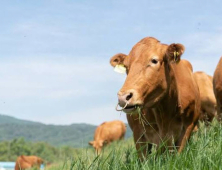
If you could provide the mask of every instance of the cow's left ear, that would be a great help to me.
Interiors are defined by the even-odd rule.
[[[177,44],[173,43],[174,44],[169,45],[167,50],[166,52],[166,56],[168,60],[168,61],[172,62],[170,61],[177,63],[180,61],[181,56],[184,52],[185,51],[185,47],[181,44]]]
[[[117,54],[112,57],[111,56],[110,62],[111,66],[115,67],[117,65],[121,65],[119,64],[123,65],[123,63],[127,55],[120,53]]]

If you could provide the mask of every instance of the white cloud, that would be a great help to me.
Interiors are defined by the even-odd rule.
[[[114,101],[114,105],[117,100],[116,93],[124,81],[125,76],[120,74],[116,74],[107,61],[101,60],[100,62],[86,58],[80,61],[69,58],[69,60],[37,59],[21,60],[2,60],[0,63],[0,99],[1,113],[6,114],[20,118],[47,123],[58,124],[84,123],[98,124],[105,120],[119,119],[123,119],[115,110],[115,106],[108,106]],[[90,102],[88,106],[87,102]]]
[[[64,98],[79,95],[83,96],[88,95],[93,95],[100,92],[105,93],[106,89],[103,89],[105,84],[114,82],[118,84],[124,81],[124,77],[113,73],[112,69],[109,65],[109,63],[103,62],[99,63],[95,61],[89,62],[84,60],[77,62],[72,60],[65,62],[60,63],[59,59],[56,61],[50,60],[36,61],[13,61],[5,61],[0,63],[0,97],[5,98],[21,98],[28,97],[32,98],[37,97],[52,98]],[[92,90],[94,89],[98,90],[96,92]]]

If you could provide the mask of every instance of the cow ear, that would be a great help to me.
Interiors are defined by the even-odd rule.
[[[167,50],[166,53],[166,54],[168,61],[178,63],[180,60],[181,56],[184,52],[185,51],[185,47],[181,44],[177,44],[173,43],[174,44],[169,45]]]
[[[93,145],[94,141],[91,141],[87,144],[92,145]]]
[[[111,56],[110,62],[111,66],[115,67],[117,65],[123,65],[123,63],[125,59],[125,58],[127,55],[120,53],[117,54],[112,57]]]

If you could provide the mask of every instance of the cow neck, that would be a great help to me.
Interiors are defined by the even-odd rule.
[[[160,109],[168,114],[167,115],[167,116],[171,116],[170,115],[174,117],[177,112],[179,111],[180,115],[183,111],[182,110],[180,94],[178,84],[178,80],[176,72],[177,71],[177,67],[176,63],[165,63],[165,69],[167,84],[167,91],[165,96],[162,101],[161,99],[159,110]]]

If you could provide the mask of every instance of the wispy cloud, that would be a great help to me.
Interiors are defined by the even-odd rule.
[[[115,109],[115,104],[111,105],[103,105],[95,107],[82,109],[82,111],[75,111],[71,113],[67,113],[62,115],[48,115],[47,117],[47,121],[44,123],[61,124],[70,124],[74,122],[79,123],[86,123],[98,125],[105,121],[118,120],[122,120],[123,122],[127,122],[126,118],[126,114],[122,112],[117,112]],[[69,119],[66,118],[68,117]]]
[[[60,61],[49,60],[37,61],[18,61],[12,64],[10,60],[0,64],[0,96],[4,98],[19,98],[30,97],[34,98],[39,96],[47,98],[61,98],[79,95],[81,95],[83,98],[85,95],[90,96],[96,95],[99,91],[106,94],[106,89],[101,89],[94,87],[96,84],[101,87],[104,85],[111,83],[115,83],[117,84],[123,82],[124,78],[123,76],[114,75],[112,72],[113,71],[109,63],[103,62],[105,61],[99,63],[95,61],[89,63],[87,58],[80,61],[70,60],[66,62],[60,63]]]

